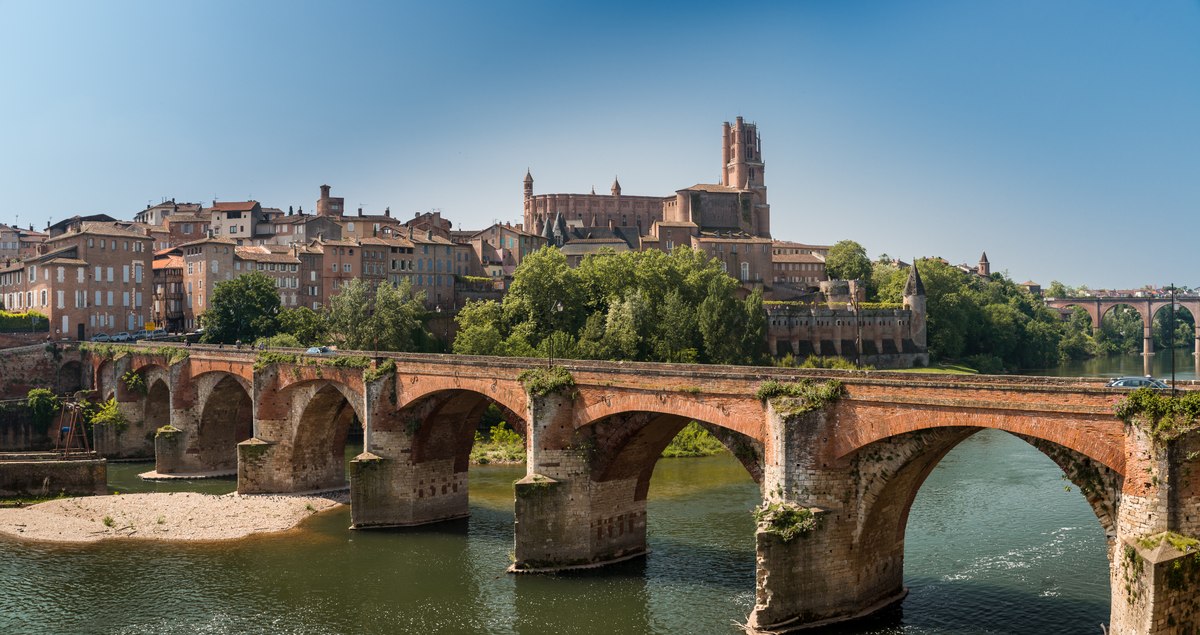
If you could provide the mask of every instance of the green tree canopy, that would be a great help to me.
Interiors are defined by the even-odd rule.
[[[272,278],[256,270],[216,284],[208,308],[200,317],[200,322],[205,330],[203,341],[210,343],[232,343],[239,341],[250,343],[275,334],[278,329],[277,321],[280,304],[278,291]]]
[[[454,344],[455,353],[600,359],[688,362],[704,360],[737,363],[760,360],[765,346],[765,315],[753,322],[746,316],[762,314],[761,294],[745,302],[736,299],[739,284],[703,253],[682,247],[668,254],[657,250],[618,253],[608,250],[586,257],[577,269],[570,269],[561,251],[548,247],[528,256],[517,269],[512,286],[502,302],[470,302],[457,316],[459,331]],[[705,301],[733,322],[720,327],[714,318],[703,325]],[[764,340],[747,350],[748,340],[758,333]]]
[[[330,336],[344,349],[359,350],[413,351],[419,349],[431,337],[425,328],[424,292],[413,293],[410,283],[406,281],[397,286],[386,282],[373,286],[361,279],[354,279],[342,287],[340,293],[330,299],[325,318]]]
[[[279,333],[293,336],[300,345],[305,347],[324,344],[328,337],[328,327],[324,313],[302,306],[294,308],[281,310],[278,316]]]
[[[852,240],[842,240],[831,247],[826,257],[826,272],[831,279],[870,281],[872,270],[872,264],[863,246]]]

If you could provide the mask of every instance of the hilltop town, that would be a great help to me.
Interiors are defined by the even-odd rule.
[[[431,311],[453,315],[469,301],[502,298],[524,258],[546,246],[558,247],[574,267],[593,254],[694,249],[715,261],[748,292],[759,289],[768,303],[768,347],[772,354],[853,356],[881,366],[908,366],[927,359],[923,337],[923,309],[914,316],[911,306],[871,307],[864,314],[862,289],[853,282],[830,281],[825,262],[831,247],[772,237],[761,137],[757,125],[740,118],[722,125],[720,183],[687,186],[666,195],[626,195],[615,178],[608,194],[535,193],[533,173],[527,171],[523,181],[524,204],[518,222],[499,222],[482,229],[462,229],[439,211],[418,212],[404,219],[390,211],[350,210],[330,185],[321,185],[314,207],[271,207],[255,200],[202,203],[165,200],[121,219],[107,214],[77,215],[47,225],[43,231],[0,225],[0,302],[8,311],[34,311],[48,318],[52,337],[85,340],[141,331],[189,332],[197,329],[219,283],[256,270],[270,277],[278,290],[281,308],[322,308],[352,280],[409,285]],[[865,341],[860,324],[869,327]]]

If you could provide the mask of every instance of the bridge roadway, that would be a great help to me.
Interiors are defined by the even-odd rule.
[[[689,420],[699,421],[729,447],[761,487],[764,501],[807,508],[817,516],[816,528],[788,541],[762,523],[756,533],[757,593],[748,631],[775,632],[845,620],[875,611],[903,598],[903,543],[908,510],[923,480],[948,450],[982,428],[1002,429],[1023,439],[1055,461],[1086,498],[1107,534],[1111,567],[1112,633],[1183,633],[1199,627],[1200,563],[1163,540],[1147,539],[1164,532],[1200,536],[1200,473],[1189,470],[1200,444],[1188,435],[1169,443],[1115,417],[1114,407],[1124,393],[1104,387],[1102,380],[1040,377],[953,375],[555,360],[570,373],[574,385],[531,396],[520,379],[521,372],[545,367],[547,360],[442,355],[341,353],[330,356],[285,355],[203,346],[142,345],[133,351],[84,352],[84,385],[114,398],[140,429],[159,429],[154,439],[157,472],[180,474],[235,468],[242,493],[305,491],[344,484],[342,452],[351,425],[364,429],[364,451],[349,464],[354,528],[416,525],[463,517],[468,513],[468,459],[479,414],[496,403],[527,441],[527,475],[515,484],[515,572],[538,572],[600,566],[646,553],[646,495],[654,465],[664,447]],[[764,382],[831,381],[844,384],[841,399],[811,410],[785,398],[760,399],[756,394]],[[134,391],[122,377],[140,374],[145,388]]]

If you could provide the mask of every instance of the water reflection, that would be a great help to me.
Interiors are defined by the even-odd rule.
[[[649,557],[600,570],[553,576],[514,576],[503,573],[513,549],[513,481],[524,474],[523,466],[487,466],[471,469],[471,519],[404,531],[350,531],[347,507],[312,517],[296,532],[216,544],[118,543],[71,547],[0,542],[0,633],[517,633],[735,633],[754,603],[754,542],[750,510],[758,501],[758,489],[738,462],[729,455],[707,459],[660,460],[648,493]],[[1058,467],[1022,441],[1004,433],[980,432],[949,453],[920,490],[909,518],[906,539],[906,583],[913,590],[903,605],[874,620],[827,631],[841,633],[1094,633],[1109,614],[1104,534],[1079,492],[1064,492]],[[136,475],[145,465],[114,466],[114,489],[138,491]],[[197,481],[191,484],[141,484],[152,491],[164,487],[232,489],[232,482]]]

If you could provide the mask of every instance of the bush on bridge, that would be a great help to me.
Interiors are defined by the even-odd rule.
[[[1200,414],[1200,392],[1186,392],[1173,397],[1167,392],[1146,388],[1140,388],[1128,394],[1115,408],[1115,414],[1125,422],[1143,427],[1153,438],[1168,442],[1174,440],[1198,427],[1196,421]]]
[[[756,397],[761,400],[770,402],[777,412],[784,415],[796,415],[821,409],[838,400],[844,393],[844,386],[839,380],[831,380],[818,384],[806,379],[795,382],[779,382],[773,379],[763,383],[756,392]]]
[[[572,388],[575,384],[572,376],[568,370],[560,366],[555,366],[548,368],[540,367],[523,371],[518,377],[528,394],[533,397],[542,397],[558,391]]]
[[[783,542],[789,542],[794,539],[805,535],[815,530],[818,526],[818,517],[811,509],[791,503],[781,502],[765,503],[753,511],[754,518],[759,528],[763,531],[777,535]]]

